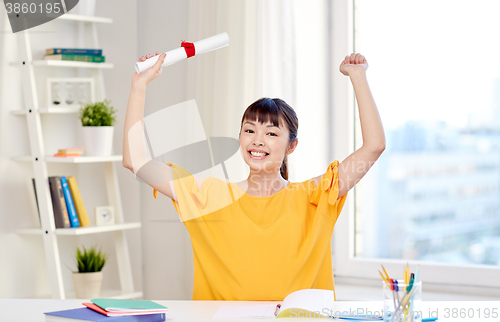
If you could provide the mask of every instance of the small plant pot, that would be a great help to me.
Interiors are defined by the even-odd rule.
[[[108,156],[112,155],[113,138],[114,128],[113,126],[82,126],[83,133],[84,145],[84,154],[88,156]]]
[[[72,277],[74,285],[76,298],[83,299],[90,299],[99,297],[102,283],[103,275],[102,271],[98,272],[94,272],[84,273],[73,272]]]

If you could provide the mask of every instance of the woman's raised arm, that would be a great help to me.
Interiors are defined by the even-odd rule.
[[[165,58],[165,54],[161,54],[155,65],[139,74],[135,73],[133,76],[125,120],[123,138],[123,158],[122,162],[123,166],[131,171],[145,182],[155,189],[172,199],[176,200],[175,191],[173,187],[173,183],[168,180],[172,178],[172,173],[171,168],[151,158],[148,148],[145,144],[143,119],[146,91],[147,85],[162,74],[162,70],[161,66]],[[140,58],[139,61],[143,61],[153,56],[147,55]],[[156,55],[160,54],[157,51]]]
[[[373,165],[385,149],[385,138],[383,126],[374,100],[369,87],[366,76],[366,72],[368,65],[364,56],[354,53],[345,58],[340,67],[340,72],[345,75],[350,77],[354,90],[358,105],[362,136],[363,140],[363,145],[340,163],[338,171],[339,177],[339,198],[341,197],[357,184]]]

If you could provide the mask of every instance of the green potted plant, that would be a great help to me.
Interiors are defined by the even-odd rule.
[[[72,277],[75,289],[76,297],[79,298],[89,299],[99,297],[103,277],[102,270],[107,260],[107,255],[101,251],[95,246],[91,246],[88,250],[83,245],[81,249],[77,247],[75,257],[78,270],[77,272],[73,272]]]
[[[116,122],[115,110],[108,99],[100,102],[88,103],[82,106],[80,110],[79,117],[82,125],[84,142],[84,151],[85,155],[94,156],[108,156],[112,154],[112,147],[114,127],[113,126]]]

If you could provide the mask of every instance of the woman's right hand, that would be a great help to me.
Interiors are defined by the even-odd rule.
[[[158,54],[160,53],[156,51],[155,56],[160,55],[157,62],[151,67],[145,70],[139,74],[136,72],[133,76],[132,81],[134,84],[138,84],[146,86],[152,81],[158,77],[162,74],[162,69],[161,65],[162,65],[166,56],[166,53]],[[142,62],[149,58],[153,57],[153,55],[148,54],[148,55],[143,56],[137,61]]]

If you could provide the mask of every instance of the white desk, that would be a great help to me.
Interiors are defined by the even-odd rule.
[[[460,322],[470,321],[479,322],[500,322],[500,301],[479,301],[475,302],[469,301],[438,301],[434,302],[428,301],[422,303],[422,312],[424,317],[428,317],[429,310],[434,311],[438,311],[439,322],[449,322],[447,321]],[[0,322],[41,322],[45,321],[44,312],[78,308],[83,307],[81,304],[85,300],[55,300],[43,299],[39,300],[17,299],[0,299]],[[179,301],[169,300],[167,301],[154,301],[169,308],[171,312],[167,314],[167,321],[192,322],[215,321],[234,321],[229,319],[221,320],[212,319],[213,315],[221,305],[249,305],[256,304],[279,303],[270,301]],[[351,301],[338,301],[336,305],[338,308],[355,310],[357,308],[376,311],[382,309],[382,302],[372,301],[357,302]],[[472,314],[471,318],[467,317],[463,318],[446,318],[445,310],[449,308],[450,312],[455,308]],[[491,310],[496,307],[499,316],[496,318],[485,318],[484,315],[478,317],[478,310],[484,313],[485,309]],[[318,319],[310,319],[284,318],[279,321],[318,321]],[[242,322],[261,322],[268,319],[241,319]]]

